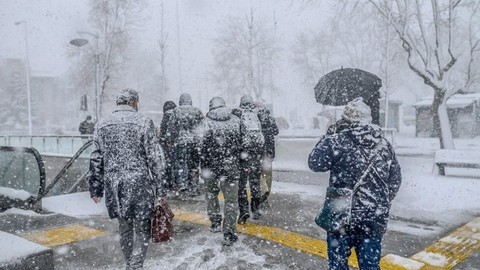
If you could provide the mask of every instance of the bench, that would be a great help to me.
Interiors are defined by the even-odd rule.
[[[445,167],[469,168],[473,168],[480,169],[480,151],[456,150],[443,149],[435,151],[435,164],[438,166],[440,175],[445,175]]]

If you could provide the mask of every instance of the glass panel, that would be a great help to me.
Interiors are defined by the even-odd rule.
[[[83,150],[83,152],[75,159],[71,165],[60,177],[56,183],[48,193],[46,196],[52,196],[59,195],[67,193],[84,174],[88,172],[90,155],[93,149],[93,144],[90,144],[90,146]],[[79,186],[74,192],[88,191],[88,186],[85,180]]]
[[[11,137],[10,138],[10,146],[19,147],[24,147],[27,145],[22,144],[22,137],[19,137],[13,136]]]
[[[40,152],[44,152],[44,150],[43,137],[32,137],[32,147],[36,149],[36,150]]]
[[[45,147],[44,152],[49,153],[56,153],[57,151],[57,141],[56,137],[46,137],[45,140]]]
[[[0,153],[0,187],[13,189],[16,190],[23,190],[27,192],[31,195],[37,195],[40,187],[40,172],[37,161],[32,153],[21,152],[17,151],[2,151]],[[9,192],[14,193],[14,190]],[[2,189],[5,191],[9,189]]]
[[[72,149],[72,138],[64,137],[59,137],[58,140],[59,145],[58,146],[58,153],[65,154],[72,154],[74,153],[74,149]]]

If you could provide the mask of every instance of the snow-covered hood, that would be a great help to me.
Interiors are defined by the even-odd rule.
[[[380,127],[376,125],[372,124],[352,123],[350,126],[342,131],[341,132],[346,134],[355,144],[363,146],[363,147],[372,148],[379,143],[382,135]]]
[[[179,106],[190,105],[194,104],[192,103],[192,99],[190,95],[185,93],[186,94],[182,94],[179,99]]]
[[[232,110],[229,108],[225,107],[221,107],[210,111],[210,112],[207,113],[207,117],[213,120],[218,121],[226,121],[230,119],[232,114]]]

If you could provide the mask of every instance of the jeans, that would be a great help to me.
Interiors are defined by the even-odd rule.
[[[129,219],[125,219],[118,217],[119,224],[120,240],[120,245],[123,252],[126,263],[126,270],[143,269],[143,264],[149,243],[150,236],[151,232],[151,223],[150,219],[143,220]]]
[[[351,254],[351,248],[354,247],[356,252],[360,270],[380,270],[379,264],[381,255],[381,248],[382,236],[378,235],[367,235],[360,233],[350,233],[344,234],[332,233],[328,232],[327,237],[329,270],[348,270],[348,259]]]

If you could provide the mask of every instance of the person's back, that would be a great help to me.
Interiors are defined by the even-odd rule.
[[[147,176],[148,168],[147,157],[143,145],[146,128],[151,124],[151,120],[144,116],[136,112],[127,105],[120,105],[113,113],[102,120],[98,126],[97,135],[99,146],[103,151],[105,173],[112,173],[116,176],[106,180],[117,181],[123,185],[127,185],[141,181],[146,181],[150,178]]]
[[[165,195],[162,180],[162,167],[161,152],[156,139],[153,121],[144,116],[137,113],[138,107],[138,92],[132,89],[125,89],[117,96],[117,107],[115,111],[106,117],[99,123],[93,139],[95,148],[91,155],[89,173],[89,191],[94,202],[99,203],[104,195],[105,202],[110,218],[117,218],[119,223],[120,243],[128,269],[138,269],[142,267],[149,241],[151,229],[151,219],[156,194],[161,197]]]
[[[190,95],[186,94],[182,94],[179,100],[179,105],[173,111],[167,128],[168,136],[171,136],[173,141],[177,144],[181,144],[190,143],[194,142],[197,136],[197,128],[203,119],[203,115],[200,109],[192,105],[192,101]]]
[[[199,186],[199,177],[198,173],[199,165],[199,148],[200,136],[198,128],[203,118],[202,112],[196,107],[192,106],[191,96],[188,94],[181,94],[179,101],[179,106],[174,109],[167,125],[166,137],[167,141],[173,142],[174,152],[174,161],[175,183],[178,188],[179,195],[185,191],[189,191],[185,194],[192,196],[200,195]]]
[[[87,120],[82,121],[80,125],[79,126],[79,130],[80,134],[84,135],[93,134],[94,130],[95,124],[91,119],[91,116],[87,116],[86,119]]]
[[[240,120],[236,116],[232,114],[230,109],[226,108],[224,100],[220,97],[216,97],[211,100],[209,105],[210,110],[203,123],[202,157],[201,160],[202,175],[205,181],[206,189],[207,210],[209,218],[211,222],[211,232],[221,232],[222,217],[218,200],[218,193],[222,190],[225,200],[223,226],[224,240],[222,245],[231,245],[238,240],[236,233],[236,219],[238,212],[238,193],[239,171],[240,141]]]
[[[327,231],[327,237],[329,264],[330,269],[347,269],[351,248],[355,247],[360,269],[379,269],[382,237],[386,231],[389,213],[392,201],[396,195],[401,183],[401,174],[400,167],[392,147],[383,136],[379,127],[371,124],[371,114],[370,109],[360,98],[348,103],[342,116],[342,120],[328,130],[327,135],[321,138],[309,156],[309,168],[315,172],[323,172],[330,171],[329,185],[322,210],[315,221]]]
[[[173,142],[169,140],[172,139],[170,136],[167,136],[167,126],[173,114],[173,110],[176,108],[176,104],[172,101],[168,101],[164,103],[163,110],[163,116],[160,125],[160,131],[159,136],[160,142],[164,148],[169,146],[173,146]]]
[[[240,174],[239,189],[239,209],[240,213],[238,221],[239,224],[244,224],[250,216],[249,211],[249,207],[253,215],[253,219],[259,219],[261,216],[259,209],[261,201],[260,179],[262,170],[262,159],[264,151],[265,138],[262,132],[262,126],[258,109],[254,103],[252,97],[248,95],[244,95],[241,99],[240,106],[232,112],[240,118],[241,146]],[[251,197],[250,203],[247,197],[247,182],[250,189]]]
[[[224,107],[210,111],[207,115],[204,121],[204,127],[205,133],[203,138],[202,151],[202,167],[205,166],[209,168],[217,168],[227,174],[238,173],[238,165],[240,153],[240,122],[239,118],[231,113],[231,109]]]

